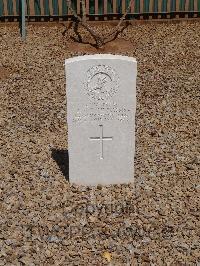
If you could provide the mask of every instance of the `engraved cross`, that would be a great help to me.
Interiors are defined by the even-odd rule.
[[[99,125],[100,129],[101,129],[101,133],[100,137],[90,137],[90,140],[99,140],[100,142],[100,159],[104,159],[104,157],[103,150],[104,152],[103,145],[103,141],[106,140],[113,140],[113,137],[104,137],[103,134],[103,125]]]

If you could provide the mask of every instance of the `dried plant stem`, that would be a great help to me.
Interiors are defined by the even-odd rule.
[[[85,0],[81,0],[82,12],[82,20],[85,24],[87,19],[86,16],[86,5]]]
[[[128,13],[131,7],[131,6],[134,2],[134,0],[130,0],[129,4],[126,10],[126,11],[120,19],[120,20],[118,24],[114,30],[111,34],[109,34],[105,37],[106,41],[105,43],[110,41],[114,39],[111,38],[115,38],[116,35],[120,32],[120,28]]]
[[[95,31],[93,31],[89,25],[81,19],[81,16],[80,18],[72,7],[71,4],[71,0],[67,0],[67,3],[68,7],[70,10],[72,14],[83,27],[89,32],[96,42],[97,46],[97,47],[101,47],[104,44],[102,38],[98,35],[97,35]],[[85,16],[86,18],[86,14],[85,12]],[[83,2],[82,3],[83,5]]]
[[[97,34],[86,22],[86,4],[85,0],[81,0],[82,12],[82,18],[77,15],[76,11],[72,8],[71,1],[72,0],[65,0],[67,1],[67,5],[69,9],[72,14],[76,19],[91,35],[95,41],[96,43],[97,48],[99,48],[106,44],[106,43],[111,41],[114,40],[121,31],[120,28],[122,24],[122,23],[125,19],[126,15],[127,15],[134,0],[130,0],[129,4],[126,10],[126,11],[120,19],[119,23],[118,24],[115,28],[113,32],[110,33],[105,36],[104,37]]]

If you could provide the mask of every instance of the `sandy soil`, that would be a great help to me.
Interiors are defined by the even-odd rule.
[[[199,144],[200,70],[200,22],[192,23],[183,22],[179,24],[151,24],[131,26],[125,30],[117,40],[98,52],[88,44],[76,44],[70,37],[74,36],[71,29],[64,34],[64,26],[43,27],[29,26],[26,43],[21,42],[17,26],[0,28],[0,158],[0,265],[167,265],[196,265],[200,263],[199,214],[199,180],[200,148]],[[77,55],[108,52],[136,57],[138,62],[136,134],[135,183],[124,185],[92,188],[78,187],[68,183],[66,106],[64,65],[64,59]],[[98,25],[95,29],[104,33],[110,31],[109,26]],[[85,41],[90,41],[86,33],[82,31]]]

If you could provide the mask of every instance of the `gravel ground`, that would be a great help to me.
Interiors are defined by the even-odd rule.
[[[200,80],[200,23],[183,22],[179,24],[150,24],[131,26],[125,30],[118,40],[110,46],[113,52],[135,57],[138,61],[136,136],[135,180],[133,184],[91,188],[87,187],[79,187],[69,184],[67,166],[67,137],[64,59],[77,55],[94,52],[89,45],[75,45],[70,38],[73,31],[69,30],[63,37],[64,26],[45,27],[41,26],[28,26],[28,35],[26,43],[21,42],[17,26],[8,27],[4,26],[0,28],[0,122],[1,127],[0,142],[1,147],[0,158],[0,212],[0,265],[167,265],[200,265],[199,216],[199,194],[200,186],[198,182],[200,158],[199,134]],[[97,31],[105,32],[109,30],[109,26],[95,26]],[[125,46],[117,44],[126,42]]]

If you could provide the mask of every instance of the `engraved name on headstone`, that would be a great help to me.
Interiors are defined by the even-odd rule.
[[[135,127],[136,95],[136,86],[137,64],[136,59],[124,56],[99,54],[97,55],[89,55],[71,58],[65,61],[66,75],[67,109],[68,135],[69,169],[69,180],[73,183],[85,185],[92,185],[103,184],[101,185],[127,183],[133,181],[134,177]]]

